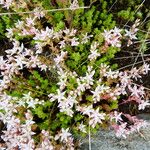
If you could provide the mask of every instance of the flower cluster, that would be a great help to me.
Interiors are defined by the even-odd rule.
[[[4,8],[9,9],[13,2],[13,0],[5,0],[7,1],[1,0],[0,2],[1,6],[2,4]]]
[[[135,102],[139,110],[141,110],[150,105],[145,93],[146,89],[135,82],[144,75],[148,74],[150,70],[150,66],[145,63],[139,67],[134,67],[130,70],[121,71],[112,69],[104,56],[108,54],[111,48],[121,49],[122,40],[127,37],[131,40],[136,39],[137,26],[139,25],[138,20],[129,31],[125,30],[126,34],[123,33],[124,30],[116,27],[110,30],[106,30],[98,36],[104,36],[100,42],[95,35],[78,29],[65,27],[59,30],[53,26],[51,28],[47,19],[51,18],[41,10],[43,9],[37,6],[34,13],[23,16],[12,28],[7,29],[6,35],[12,44],[11,48],[5,50],[5,56],[0,56],[0,69],[1,73],[0,88],[0,118],[6,126],[6,130],[4,130],[1,136],[5,143],[6,149],[19,149],[42,150],[65,149],[72,150],[76,148],[74,135],[82,134],[86,135],[89,128],[93,130],[105,125],[111,125],[114,129],[118,137],[122,136],[126,138],[127,135],[136,131],[147,124],[142,120],[140,120],[133,116],[118,111],[118,104],[122,105],[126,103]],[[7,1],[0,1],[4,7],[16,10],[20,2]],[[74,0],[69,8],[74,9],[78,7],[78,1]],[[46,26],[41,20],[42,17],[47,22]],[[129,120],[130,124],[123,119],[124,117]],[[126,97],[126,100],[122,100],[122,96]],[[24,9],[27,7],[24,3]],[[105,47],[105,53],[102,51]],[[41,13],[38,13],[39,9]]]
[[[128,114],[124,114],[115,112],[114,113],[110,115],[111,120],[115,120],[117,123],[118,124],[113,124],[112,127],[113,127],[117,137],[120,137],[127,138],[127,134],[128,135],[135,132],[139,132],[140,129],[145,127],[149,124],[147,122],[137,118],[136,116],[132,116]],[[129,122],[133,125],[131,125],[129,126],[127,122],[123,122],[122,117],[121,118],[122,114],[128,121]]]
[[[7,122],[6,120],[7,126],[7,130],[2,132],[5,134],[3,136],[2,134],[2,139],[6,142],[7,148],[8,149],[19,149],[17,148],[24,149],[34,149],[35,145],[34,146],[34,141],[32,137],[35,133],[33,132],[32,131],[31,127],[34,123],[34,121],[32,121],[32,117],[30,112],[28,111],[25,115],[26,119],[25,117],[25,123],[23,124],[21,124],[19,119],[14,117],[13,115],[11,118],[7,118]]]
[[[122,30],[116,27],[114,29],[107,31],[108,30],[104,30],[103,36],[104,36],[106,43],[104,44],[109,45],[110,45],[114,47],[114,46],[119,47],[121,47],[120,40],[121,36],[122,38],[121,32]]]
[[[125,35],[127,38],[128,36],[128,42],[127,46],[131,46],[129,45],[133,44],[132,40],[137,40],[136,34],[139,29],[137,28],[139,25],[140,24],[140,20],[138,18],[135,22],[135,23],[130,29],[130,30],[125,29],[126,34]]]

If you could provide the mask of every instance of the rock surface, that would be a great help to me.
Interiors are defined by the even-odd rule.
[[[150,114],[140,114],[138,117],[147,121],[148,122],[148,126],[147,127],[140,130],[140,133],[136,133],[131,135],[126,138],[128,139],[120,139],[116,138],[114,132],[110,130],[100,130],[97,134],[92,136],[91,139],[91,150],[150,150]],[[82,140],[82,144],[80,148],[80,150],[89,150],[89,143],[88,138]]]

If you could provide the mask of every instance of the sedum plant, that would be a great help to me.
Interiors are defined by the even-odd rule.
[[[58,0],[51,5],[62,7],[70,7],[72,20],[70,20],[70,11],[64,11],[63,15],[60,12],[52,14],[46,13],[42,11],[46,1],[41,2],[36,0],[32,2],[34,3],[21,1],[20,2],[12,1],[8,4],[7,0],[3,2],[3,6],[11,9],[15,12],[33,9],[37,9],[41,11],[25,14],[19,14],[21,19],[16,22],[13,27],[7,29],[6,37],[12,42],[12,48],[5,50],[6,55],[0,57],[0,68],[1,72],[0,89],[0,118],[6,126],[1,137],[6,144],[2,148],[13,149],[30,149],[41,150],[66,149],[70,150],[78,148],[78,136],[86,136],[89,131],[95,132],[101,127],[107,127],[112,126],[115,132],[118,137],[122,136],[125,138],[129,134],[139,130],[141,127],[146,126],[146,122],[128,114],[119,111],[118,107],[119,103],[123,96],[128,99],[121,103],[122,105],[128,103],[134,103],[139,110],[143,110],[146,106],[150,105],[145,93],[146,89],[140,85],[136,84],[136,80],[147,74],[150,69],[148,64],[145,63],[137,68],[133,67],[131,70],[117,71],[115,66],[110,66],[109,62],[115,55],[115,53],[121,50],[122,46],[130,46],[134,44],[134,41],[138,39],[137,35],[139,22],[138,20],[128,29],[119,29],[112,20],[112,15],[108,15],[108,21],[105,16],[108,13],[104,11],[107,4],[104,0],[102,7],[104,12],[100,14],[95,6],[88,10],[73,10],[83,5],[82,1],[75,0],[71,3]],[[99,23],[95,29],[93,28],[97,23],[97,17],[101,17],[103,21]],[[78,18],[81,14],[82,16],[78,21]],[[125,118],[129,121],[127,122],[122,118]]]

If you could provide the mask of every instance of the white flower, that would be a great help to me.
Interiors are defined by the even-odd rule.
[[[56,84],[60,86],[60,90],[62,90],[66,87],[66,83],[67,79],[66,80],[64,79],[60,79],[60,81]]]
[[[93,85],[94,79],[93,80],[93,76],[95,72],[95,71],[90,72],[92,73],[86,73],[85,80],[85,82],[89,85]]]
[[[116,79],[119,75],[119,71],[113,71],[110,69],[106,72],[107,73],[103,75],[107,77],[107,78]]]
[[[24,144],[23,142],[20,147],[22,150],[34,150],[35,148],[35,144],[33,139],[31,139],[26,143]]]
[[[141,78],[141,74],[140,76],[139,72],[140,74],[139,70],[139,68],[138,70],[135,66],[135,68],[131,69],[130,73],[131,77],[135,79],[136,80],[139,78]]]
[[[24,108],[26,103],[21,99],[22,100],[18,100],[17,103],[19,106],[24,106]]]
[[[77,31],[76,29],[71,29],[69,35],[70,36],[75,36],[75,35]],[[77,39],[78,39],[78,38],[77,37]]]
[[[64,59],[67,54],[67,52],[61,51],[61,54],[59,55],[55,58],[54,59],[54,60],[57,66],[60,62],[64,61]]]
[[[88,57],[90,61],[93,60],[95,60],[99,55],[100,57],[100,54],[96,49],[99,44],[96,42],[94,42],[91,46],[90,52],[92,53],[88,56]]]
[[[102,63],[100,66],[100,75],[106,76],[104,75],[106,74],[108,69],[109,69],[110,66],[107,65]]]
[[[121,47],[120,40],[120,38],[123,36],[120,34],[121,30],[116,27],[115,28],[109,31],[104,30],[103,37],[104,35],[105,40],[108,45],[112,45],[114,47]]]
[[[34,121],[30,120],[26,120],[25,123],[25,125],[31,127],[31,125],[35,123]]]
[[[72,134],[68,132],[69,128],[65,129],[63,127],[60,134],[59,132],[59,134],[55,136],[55,140],[58,140],[60,138],[61,141],[66,142],[67,142],[68,139],[71,135]]]
[[[33,119],[32,112],[29,110],[28,109],[26,114],[25,112],[25,116],[27,120],[32,120]]]
[[[37,42],[35,46],[36,50],[36,54],[41,54],[43,51],[43,47],[42,49],[43,45],[43,44],[39,42]]]
[[[116,136],[118,137],[122,137],[126,138],[126,135],[129,134],[129,133],[126,128],[127,124],[128,123],[122,123],[120,126],[119,124],[115,130],[116,132]]]
[[[100,101],[100,95],[104,93],[104,91],[108,91],[110,88],[110,87],[102,85],[98,85],[95,90],[96,91],[91,91],[93,94],[93,101],[96,102]]]
[[[92,113],[94,110],[93,111],[93,106],[91,104],[90,106],[78,108],[81,109],[78,111],[81,111],[84,115],[88,115],[90,117]]]
[[[33,18],[29,17],[31,18],[26,18],[26,24],[28,27],[33,26],[34,26],[35,22],[34,24],[34,18]]]
[[[24,56],[22,55],[16,55],[15,58],[16,63],[15,61],[16,64],[15,64],[19,69],[23,69],[23,65],[27,63],[26,62],[25,60],[26,60]]]
[[[79,45],[78,38],[74,37],[75,38],[71,39],[71,46],[78,46]]]
[[[70,30],[66,28],[66,29],[62,31],[67,35],[69,35],[70,31]]]
[[[128,87],[131,92],[131,96],[135,96],[138,97],[142,96],[143,97],[145,93],[144,91],[144,87],[140,86],[142,87],[138,88],[137,85],[134,85],[134,87],[132,87],[129,85]]]
[[[54,33],[54,31],[52,27],[51,29],[48,27],[47,26],[45,31],[42,31],[41,29],[41,33],[42,33],[48,37],[48,38],[52,38]]]
[[[58,79],[59,77],[59,82],[56,84],[59,85],[59,89],[62,91],[66,86],[67,82],[67,77],[68,73],[63,71],[60,67],[59,70],[57,72],[59,76]]]
[[[109,44],[113,46],[114,47],[121,47],[121,44],[119,40],[119,37],[116,37],[112,38],[109,42]]]
[[[68,115],[72,117],[72,116],[74,112],[72,111],[72,107],[73,107],[76,102],[77,104],[76,97],[74,96],[69,95],[68,97],[59,102],[58,108],[59,107],[60,108],[60,112],[64,112]]]
[[[127,30],[125,29],[126,34],[124,35],[130,38],[131,40],[136,39],[137,39],[135,32],[130,31],[132,30]]]
[[[78,0],[73,0],[73,1],[70,6],[70,7],[72,10],[78,8],[79,7]]]
[[[41,143],[39,148],[36,148],[36,150],[54,150],[54,147],[51,142],[51,138],[52,138],[49,133],[50,132],[48,132],[44,130],[41,131],[42,135],[42,140],[43,138],[42,142],[43,143]]]
[[[150,106],[150,102],[148,100],[146,101],[142,100],[138,107],[139,110],[144,110],[146,106]]]
[[[103,113],[99,113],[99,108],[95,109],[97,110],[94,110],[90,116],[90,118],[89,125],[90,125],[94,128],[95,127],[97,123],[102,123],[102,119],[103,121],[105,119],[105,115],[107,114]]]
[[[83,34],[82,42],[80,43],[84,44],[87,43],[91,36],[92,37],[94,36],[92,35],[87,35],[87,33],[85,34]]]
[[[28,104],[27,108],[32,107],[30,108],[35,108],[36,103],[37,104],[34,100],[35,99],[30,99],[30,101],[25,102]]]
[[[7,31],[6,36],[11,39],[13,37],[14,33],[12,28],[6,29]]]
[[[46,30],[37,31],[39,30],[37,30],[34,38],[32,39],[42,41],[46,41],[53,37],[54,32],[53,28],[51,29],[48,27],[46,27]]]
[[[111,31],[113,32],[114,36],[118,36],[121,37],[122,36],[120,32],[123,30],[121,29],[120,29],[116,27],[112,30]]]
[[[67,99],[63,99],[63,100],[59,102],[58,107],[59,107],[61,112],[66,111],[64,110],[70,107],[69,105],[69,101],[68,103]]]
[[[60,112],[63,112],[67,115],[71,117],[73,117],[74,112],[73,111],[71,108],[67,107],[68,108],[60,108]]]
[[[19,35],[27,36],[25,35],[30,35],[29,31],[27,29],[23,28],[21,34]]]
[[[104,33],[102,34],[104,37],[107,42],[111,37],[111,29],[110,31],[104,30]]]
[[[24,21],[17,20],[19,21],[16,23],[15,22],[15,27],[19,29],[22,29],[24,24]]]
[[[6,59],[5,61],[3,56],[0,56],[0,69],[3,70],[5,68],[6,64]]]
[[[48,67],[47,66],[46,64],[38,64],[38,66],[41,70],[42,72],[43,70],[46,71]]]
[[[35,13],[33,14],[39,19],[45,16],[44,10],[43,12],[42,9],[40,7],[36,7],[34,10]]]
[[[24,98],[27,102],[28,101],[32,100],[31,93],[31,92],[26,93],[28,94],[23,94],[23,100]]]
[[[93,95],[93,100],[95,103],[99,101],[100,101],[100,97],[101,91],[100,86],[97,86],[95,90],[96,91],[91,91]]]
[[[13,2],[13,0],[6,0],[5,2],[3,1],[0,2],[4,5],[3,7],[7,9],[9,9]]]
[[[53,39],[58,39],[59,40],[62,36],[63,31],[61,30],[57,32],[54,32],[53,35]]]
[[[85,125],[82,123],[81,123],[78,128],[79,128],[80,131],[84,133],[87,133],[86,129],[86,125]]]
[[[78,77],[77,79],[77,83],[78,85],[77,90],[77,94],[80,95],[82,91],[83,93],[86,89],[86,83],[82,83],[82,80],[81,82],[82,78],[81,77],[81,81]]]
[[[121,83],[123,86],[127,86],[131,81],[131,76],[126,73],[128,72],[120,72],[119,75]]]
[[[65,40],[63,40],[58,43],[60,46],[60,48],[64,48],[66,45]]]
[[[31,92],[26,93],[28,94],[23,94],[23,95],[22,99],[17,100],[18,105],[21,106],[26,106],[27,103],[27,108],[36,108],[34,107],[38,104],[43,104],[43,101],[42,100],[38,101],[40,100],[36,98],[34,100],[31,96]]]
[[[18,54],[22,54],[20,53],[23,52],[24,48],[24,46],[22,43],[21,46],[19,42],[15,40],[14,42],[13,40],[13,48],[11,49],[6,50],[5,52],[10,55]]]
[[[142,72],[143,74],[147,74],[150,70],[150,65],[145,63],[144,64],[142,67]]]
[[[132,133],[133,132],[138,131],[139,132],[141,128],[143,128],[144,126],[144,128],[148,126],[150,124],[146,121],[142,120],[139,120],[135,123],[134,124],[132,127],[130,132]]]
[[[67,72],[66,72],[61,68],[57,68],[60,70],[57,70],[58,76],[59,74],[59,79],[61,79],[66,80],[68,75],[67,76]]]
[[[87,70],[86,75],[87,76],[83,77],[83,82],[86,83],[87,86],[93,85],[94,80],[93,77],[95,73],[95,71],[94,69],[93,71],[91,66],[88,66],[88,72]]]
[[[90,61],[95,60],[99,55],[100,57],[100,53],[97,52],[97,50],[93,51],[91,51],[91,53],[88,57],[88,58]]]
[[[118,113],[117,111],[114,111],[113,114],[110,114],[110,118],[111,122],[113,120],[115,120],[116,124],[117,123],[121,121],[123,121],[121,117],[122,113]]]
[[[0,3],[1,5],[5,3],[4,0],[0,0]]]
[[[65,99],[66,99],[64,95],[65,95],[65,91],[63,92],[60,91],[60,89],[58,89],[57,92],[56,96],[55,94],[49,94],[50,100],[52,102],[56,100],[58,100],[58,102],[60,102]]]
[[[68,100],[65,102],[69,104],[67,105],[72,108],[75,103],[77,103],[76,98],[76,96],[73,96],[69,95],[66,100]]]

